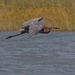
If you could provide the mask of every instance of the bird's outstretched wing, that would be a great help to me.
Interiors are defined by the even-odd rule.
[[[30,26],[30,25],[32,21],[31,20],[27,20],[29,21],[24,22],[22,28],[26,28],[24,27]]]
[[[37,34],[43,27],[45,23],[44,21],[39,21],[41,22],[34,22],[30,25],[29,30],[29,36],[31,37]]]
[[[27,21],[23,23],[23,27],[21,28],[24,28],[31,25],[33,22],[38,22],[42,20],[44,18],[40,17],[39,18],[35,18],[30,20],[27,20]]]

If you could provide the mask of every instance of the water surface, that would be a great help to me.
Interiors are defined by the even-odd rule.
[[[6,40],[5,38],[9,35],[12,35],[18,33],[16,32],[0,32],[0,75],[75,75],[75,32],[52,32],[48,34],[38,34],[38,35],[34,37],[29,39],[28,36],[28,34],[23,34],[25,35],[20,36],[10,39]]]

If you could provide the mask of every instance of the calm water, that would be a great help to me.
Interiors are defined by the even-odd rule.
[[[49,34],[38,34],[38,35],[34,37],[29,39],[28,36],[28,34],[23,34],[25,35],[20,36],[7,40],[4,38],[8,36],[8,35],[12,35],[18,33],[16,32],[0,32],[0,75],[75,75],[75,32],[52,32]]]

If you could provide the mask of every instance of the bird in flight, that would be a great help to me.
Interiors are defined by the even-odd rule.
[[[7,39],[17,36],[21,35],[25,33],[29,33],[29,37],[31,37],[37,34],[38,33],[48,33],[52,30],[50,29],[60,29],[58,27],[54,27],[50,26],[52,27],[48,26],[45,26],[45,21],[41,20],[44,18],[40,17],[39,18],[35,18],[30,20],[28,20],[22,24],[24,25],[22,27],[19,31],[21,32],[18,34],[6,37],[6,39]]]

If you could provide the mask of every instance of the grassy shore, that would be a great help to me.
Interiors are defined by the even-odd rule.
[[[28,19],[32,19],[38,17],[43,17],[46,22],[46,25],[55,26],[56,26],[60,27],[60,31],[75,31],[75,0],[0,0],[0,31],[8,31],[19,30],[22,26],[23,22]]]

